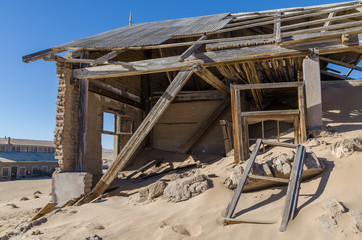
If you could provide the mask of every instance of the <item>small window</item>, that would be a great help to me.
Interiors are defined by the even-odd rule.
[[[2,177],[9,177],[9,168],[8,167],[4,167],[3,169],[2,167]]]
[[[34,175],[39,173],[39,168],[37,167],[32,167],[32,174]]]
[[[114,133],[115,131],[115,114],[106,112],[103,112],[103,131],[105,132]]]
[[[25,147],[24,150],[24,152],[28,152],[29,148],[27,147]]]
[[[15,149],[16,152],[20,152],[20,146],[16,146]]]
[[[26,168],[24,167],[20,167],[19,170],[19,175],[20,177],[24,177],[26,173]]]
[[[4,146],[0,146],[0,152],[4,152]]]
[[[42,166],[41,170],[43,171],[41,172],[48,172],[48,167],[46,166]]]
[[[33,152],[37,152],[37,147],[33,147]]]

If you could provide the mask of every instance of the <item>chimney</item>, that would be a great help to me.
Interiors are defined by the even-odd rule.
[[[7,144],[10,144],[10,137],[7,137]]]

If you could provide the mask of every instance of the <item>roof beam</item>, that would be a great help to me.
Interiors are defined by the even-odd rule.
[[[120,52],[118,51],[112,51],[103,56],[98,58],[99,59],[94,60],[92,64],[91,62],[91,66],[98,66],[96,65],[101,64],[107,61],[116,57]]]
[[[225,94],[225,95],[230,96],[230,89],[220,80],[206,68],[200,66],[196,66],[194,69],[194,73],[198,74],[197,75],[208,83],[216,89],[220,91]]]
[[[320,70],[321,74],[322,74],[336,78],[346,80],[352,80],[352,78],[344,76],[345,75],[340,75],[335,73],[329,72],[322,70]]]
[[[361,67],[354,65],[346,63],[332,59],[323,57],[320,56],[319,58],[324,61],[335,64],[341,66],[346,67],[352,69],[359,70],[357,71],[362,71],[362,67]]]
[[[139,61],[128,63],[129,66],[115,65],[107,65],[73,70],[73,77],[78,79],[89,78],[91,79],[117,77],[136,75],[157,73],[169,71],[176,71],[186,67],[192,67],[196,64],[204,65],[204,67],[216,66],[222,63],[232,63],[248,61],[253,61],[261,59],[279,58],[292,56],[295,57],[302,57],[308,55],[308,49],[313,48],[317,48],[321,54],[326,54],[344,51],[354,51],[359,48],[358,43],[358,39],[352,37],[347,46],[340,43],[340,38],[322,42],[317,42],[300,45],[292,47],[287,47],[272,45],[266,45],[250,47],[246,47],[237,49],[231,49],[204,53],[198,52],[191,56],[191,61],[180,62],[178,61],[179,57],[177,56]]]
[[[182,62],[188,57],[197,51],[201,47],[202,43],[197,44],[196,42],[195,44],[194,44],[187,49],[179,58],[179,62]],[[199,41],[197,42],[202,41],[207,39],[207,35],[205,35],[203,36],[197,40]]]

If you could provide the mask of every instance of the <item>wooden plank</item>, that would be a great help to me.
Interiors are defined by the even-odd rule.
[[[216,110],[211,113],[208,117],[198,128],[194,133],[190,139],[188,139],[181,149],[178,150],[179,153],[187,153],[207,131],[214,123],[220,116],[230,104],[230,98],[226,98],[217,106]]]
[[[340,44],[340,39],[336,39],[335,41],[323,43],[323,45],[317,45],[314,43],[310,45],[308,44],[291,48],[286,48],[279,46],[261,46],[247,47],[239,49],[231,49],[219,51],[202,53],[200,52],[195,53],[192,57],[195,61],[178,62],[178,56],[164,58],[160,58],[131,62],[132,67],[125,67],[121,65],[115,65],[99,66],[82,69],[73,69],[73,77],[78,79],[89,78],[103,78],[127,76],[164,72],[167,71],[175,71],[187,67],[192,67],[196,64],[202,64],[206,67],[218,65],[222,63],[233,63],[251,60],[256,61],[257,59],[268,58],[284,57],[291,56],[295,57],[300,56],[307,56],[309,48],[318,47],[320,54],[325,54],[338,51],[348,51],[353,49]],[[357,46],[357,39],[349,42],[349,46]]]
[[[166,72],[166,75],[169,81],[170,84],[172,82],[172,78],[170,72]],[[165,57],[164,52],[165,51],[161,48],[159,48],[159,50],[161,58],[164,58]]]
[[[283,15],[283,13],[281,12],[277,14],[276,20],[274,24],[274,30],[275,38],[275,42],[277,43],[281,42],[281,15]]]
[[[201,91],[182,91],[177,95],[173,101],[173,103],[183,102],[204,101],[222,100],[225,98],[225,94],[224,94],[217,90],[205,90]],[[157,92],[153,92],[152,95],[152,101],[155,102],[159,99],[162,94],[161,94]]]
[[[43,207],[31,220],[32,221],[33,221],[45,215],[53,210],[57,204],[58,203],[49,203]]]
[[[92,66],[96,66],[105,62],[116,57],[120,52],[118,51],[112,51],[108,53],[101,57],[100,57],[92,62],[90,65]]]
[[[362,86],[362,80],[335,80],[331,81],[321,81],[322,87],[322,88],[329,87],[351,87]]]
[[[240,114],[241,110],[240,95],[240,91],[236,90],[235,89],[233,84],[230,85],[231,99],[231,103],[232,123],[233,133],[234,153],[234,162],[235,164],[239,163],[242,159],[241,155],[242,151],[241,132],[241,119]]]
[[[260,89],[267,89],[282,88],[286,88],[303,86],[305,84],[302,82],[281,82],[279,83],[267,83],[255,84],[251,84],[235,85],[234,88],[238,90],[243,90]]]
[[[300,86],[299,88],[298,86],[298,104],[300,115],[299,113],[300,118],[299,120],[300,126],[299,130],[300,136],[300,143],[303,143],[307,141],[307,133],[306,126],[305,105],[305,101],[304,86]]]
[[[254,179],[256,179],[270,181],[280,182],[285,183],[289,183],[289,179],[278,178],[274,177],[262,176],[250,174],[247,176]]]
[[[182,54],[181,55],[179,58],[179,62],[182,62],[191,55],[195,52],[199,50],[198,49],[202,46],[202,44],[198,44],[196,43],[191,46]],[[206,40],[207,39],[207,35],[203,35],[202,37],[198,39],[198,43],[200,41]]]
[[[262,140],[262,143],[265,144],[274,146],[278,146],[292,148],[296,148],[298,145],[290,143],[280,142],[271,141],[267,140]]]
[[[230,89],[220,80],[213,74],[207,69],[203,67],[196,67],[194,70],[194,71],[197,75],[208,83],[216,89],[220,91],[225,94],[225,95],[230,96]]]
[[[192,70],[188,69],[184,69],[179,72],[175,78],[165,91],[163,95],[148,114],[123,148],[108,171],[104,174],[91,193],[90,193],[81,201],[88,202],[92,200],[104,192],[112,182],[118,175],[119,172],[124,169],[127,164],[135,152],[147,135],[151,130],[170,104],[176,95],[182,88],[187,81],[192,75]]]
[[[330,26],[330,22],[333,21],[341,20],[351,18],[357,18],[361,16],[362,16],[362,14],[361,12],[349,14],[342,15],[334,17],[329,17],[332,15],[336,13],[334,12],[330,12],[328,18],[321,19],[294,24],[288,25],[281,27],[281,30],[285,30],[294,29],[302,27],[306,27],[318,24],[325,23],[323,27],[321,27],[321,28]]]
[[[269,220],[271,221],[265,220],[261,220],[245,219],[240,219],[228,218],[224,218],[223,221],[224,223],[229,224],[247,223],[256,224],[273,224],[277,222],[274,220]]]
[[[243,117],[263,116],[276,115],[297,115],[299,114],[299,110],[297,109],[292,109],[290,110],[277,110],[259,111],[253,111],[241,112],[240,116]]]
[[[89,82],[89,91],[97,94],[101,96],[103,96],[128,105],[139,109],[144,109],[144,105],[139,102],[140,101],[135,101],[134,99],[130,99],[128,94],[118,89],[116,90],[111,86],[110,85],[99,82],[94,81],[94,80]]]
[[[351,80],[354,78],[347,77],[343,75],[338,74],[330,72],[324,70],[320,70],[320,73],[331,77],[343,80]]]
[[[231,151],[232,149],[231,135],[229,135],[228,126],[228,122],[225,120],[220,120],[220,124],[222,129],[224,139],[225,151],[227,153]]]
[[[234,193],[233,197],[226,210],[226,215],[225,213],[224,219],[228,219],[232,218],[234,212],[238,201],[246,183],[246,181],[250,172],[252,167],[260,148],[262,141],[261,139],[257,139],[256,145],[248,161],[247,166],[246,166],[242,177]]]
[[[290,178],[290,182],[288,186],[287,191],[286,199],[283,214],[280,229],[280,231],[284,232],[291,217],[291,215],[295,213],[295,211],[299,194],[299,190],[301,178],[302,176],[303,168],[305,153],[305,147],[299,144],[296,154]]]
[[[156,162],[156,160],[152,160],[152,161],[146,164],[140,168],[136,170],[130,174],[126,177],[127,180],[131,179],[131,177],[137,174],[137,173],[142,171],[149,167]]]
[[[335,64],[341,66],[349,68],[360,71],[362,71],[362,67],[361,67],[354,65],[343,62],[328,58],[320,56],[319,55],[319,59],[327,62]]]

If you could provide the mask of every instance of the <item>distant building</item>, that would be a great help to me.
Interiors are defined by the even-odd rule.
[[[54,143],[51,141],[27,140],[23,139],[13,139],[9,137],[0,139],[0,180],[9,179],[15,179],[31,177],[36,177],[45,175],[49,175],[58,167],[58,163],[54,156]]]

